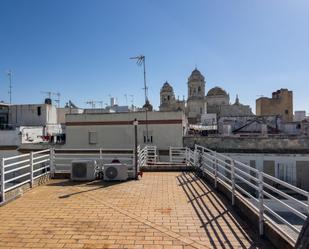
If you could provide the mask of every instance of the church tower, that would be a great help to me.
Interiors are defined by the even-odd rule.
[[[197,99],[199,98],[204,99],[205,97],[205,79],[204,77],[197,68],[195,68],[188,79],[188,100],[191,99]]]
[[[206,113],[207,108],[206,104],[205,91],[205,78],[197,68],[195,68],[192,72],[188,79],[188,91],[187,110],[187,114],[189,122],[190,123],[195,123],[200,122],[201,116],[201,115]]]
[[[166,81],[161,89],[160,94],[160,108],[159,106],[160,111],[171,111],[174,109],[175,103],[175,95],[172,86]]]

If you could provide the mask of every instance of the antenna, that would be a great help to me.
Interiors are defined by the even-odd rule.
[[[141,66],[142,64],[143,66],[144,83],[144,89],[143,87],[145,98],[145,104],[147,103],[148,99],[148,88],[146,82],[146,73],[145,56],[143,55],[139,55],[141,56],[130,57],[130,59],[136,60],[137,65]]]
[[[124,95],[126,102],[126,107],[128,104],[127,94],[124,94]]]
[[[91,106],[92,109],[95,109],[96,108],[96,104],[100,104],[101,109],[103,109],[103,106],[104,102],[102,101],[88,100],[90,101],[86,101],[85,103]],[[104,104],[107,105],[107,103]]]
[[[47,95],[49,99],[51,99],[52,93],[51,91],[42,91],[40,92]]]
[[[92,109],[96,108],[95,107],[96,101],[92,100],[88,100],[90,101],[86,101],[85,103],[91,106]]]
[[[41,93],[46,94],[49,99],[52,99],[52,96],[56,96],[56,99],[53,100],[57,103],[58,107],[60,107],[60,98],[61,94],[59,92],[45,91],[41,91]]]
[[[9,102],[11,105],[12,101],[12,72],[10,69],[7,73],[7,75],[9,79],[9,92],[8,90],[9,98]]]
[[[145,57],[144,55],[140,55],[140,56],[131,57],[130,59],[136,60],[136,62],[139,66],[143,65],[144,84],[145,104],[144,106],[145,111],[146,131],[146,143],[150,142],[149,141],[148,137],[148,124],[147,103],[149,102],[148,99],[148,88],[146,82],[146,70],[145,61]]]
[[[103,109],[103,101],[98,101],[98,102],[100,105],[101,109]]]
[[[131,105],[134,106],[134,95],[130,95],[131,99]]]
[[[57,97],[55,100],[55,101],[58,105],[58,109],[60,106],[60,95],[62,95],[58,92],[56,93],[51,93]]]

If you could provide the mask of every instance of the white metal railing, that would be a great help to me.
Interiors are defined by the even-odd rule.
[[[71,173],[71,164],[73,160],[95,160],[99,166],[103,166],[103,164],[107,164],[113,161],[117,160],[127,165],[128,167],[128,171],[131,171],[134,166],[134,151],[130,149],[106,149],[99,148],[95,149],[55,149],[53,155],[53,173]]]
[[[33,187],[34,180],[42,176],[50,173],[51,149],[47,149],[39,151],[5,158],[1,158],[0,172],[1,176],[0,183],[0,190],[1,202],[5,202],[5,193],[27,183],[30,183],[30,187]]]
[[[146,166],[147,164],[147,150],[145,146],[142,150],[140,146],[138,146],[138,168],[143,167],[141,166]]]
[[[157,147],[155,146],[150,146],[148,145],[144,148],[146,148],[147,158],[147,165],[156,164],[158,158],[156,157],[158,157],[157,152]]]
[[[157,163],[157,159],[158,157],[157,152],[157,148],[156,146],[152,146],[146,145],[142,150],[140,146],[138,146],[138,167],[153,165]]]
[[[209,149],[196,145],[194,150],[186,149],[187,153],[187,162],[196,167],[209,176],[214,180],[215,189],[219,182],[227,187],[231,194],[231,199],[232,205],[235,205],[235,198],[237,198],[258,213],[259,219],[259,231],[262,236],[264,232],[263,225],[265,221],[272,223],[289,238],[295,242],[301,230],[302,224],[296,225],[295,219],[298,218],[303,223],[307,219],[309,211],[309,194],[308,192],[276,178],[248,165],[238,161],[232,158]],[[287,216],[277,210],[274,206],[278,206],[288,214]]]
[[[169,160],[171,164],[187,164],[187,148],[181,147],[169,147]]]

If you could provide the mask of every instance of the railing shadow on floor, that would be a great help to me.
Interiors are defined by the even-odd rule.
[[[87,187],[96,187],[90,189],[74,192],[73,192],[69,194],[59,196],[60,199],[67,198],[71,197],[72,196],[89,192],[92,192],[100,189],[104,189],[117,185],[125,183],[124,181],[112,181],[108,182],[108,181],[97,180],[90,182],[85,182],[71,181],[66,179],[66,180],[59,181],[46,184],[46,186],[52,186],[71,187],[78,187],[82,188]]]
[[[195,173],[183,173],[177,177],[180,185],[184,191],[197,215],[202,223],[201,228],[204,228],[206,234],[213,248],[223,248],[225,249],[236,248],[231,242],[231,236],[233,236],[239,245],[237,248],[272,248],[272,246],[267,242],[268,246],[265,246],[265,241],[259,237],[258,233],[252,232],[249,234],[244,232],[249,228],[245,221],[240,218],[232,209],[232,207],[223,196],[215,192],[213,188],[206,183]],[[231,231],[228,235],[222,227],[222,221],[223,219],[224,225]],[[249,247],[243,241],[244,239],[250,243]],[[237,232],[232,228],[237,227]],[[222,219],[220,223],[218,219]],[[210,209],[209,206],[213,206]]]

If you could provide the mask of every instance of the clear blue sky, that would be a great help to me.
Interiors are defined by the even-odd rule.
[[[62,105],[70,99],[79,106],[86,106],[85,101],[92,99],[107,102],[109,94],[118,97],[120,104],[125,104],[124,94],[135,95],[135,104],[143,105],[143,88],[142,68],[137,66],[129,57],[141,54],[146,56],[149,97],[155,107],[159,106],[159,92],[163,83],[167,80],[173,85],[176,96],[187,95],[187,79],[196,64],[206,78],[206,91],[217,85],[223,87],[230,95],[233,102],[237,92],[242,103],[249,104],[255,111],[255,100],[259,95],[270,96],[272,91],[282,88],[288,88],[294,91],[294,110],[309,110],[309,0],[293,0],[224,0],[127,0],[0,0],[0,100],[8,100],[8,80],[5,73],[8,69],[13,69],[13,103],[39,103],[45,98],[41,91],[61,92]]]

